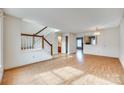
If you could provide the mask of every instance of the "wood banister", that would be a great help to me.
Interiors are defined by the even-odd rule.
[[[34,34],[27,34],[21,33],[21,36],[29,36],[33,37],[33,41],[31,42],[33,42],[32,47],[34,47],[34,43],[35,39],[34,41],[35,37],[42,37],[42,48],[44,48],[44,41],[50,45],[51,49],[51,55],[53,55],[53,45],[43,36],[38,35]]]
[[[51,46],[52,45],[48,40],[43,37],[44,40]]]
[[[47,28],[47,26],[45,27],[36,33],[35,35],[39,34],[41,32]]]
[[[30,36],[34,37],[32,36],[37,37],[41,37],[43,36],[32,34],[27,34],[21,33],[21,36]]]
[[[48,40],[43,37],[45,36],[42,37],[44,40],[45,41],[50,45],[51,49],[51,55],[53,55],[53,45],[51,43],[50,44]]]

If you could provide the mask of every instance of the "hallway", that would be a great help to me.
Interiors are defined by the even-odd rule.
[[[51,85],[60,84],[77,84],[75,85],[82,84],[123,84],[121,80],[121,78],[124,74],[123,75],[123,70],[120,63],[118,59],[114,58],[104,57],[100,56],[86,55],[83,56],[82,52],[78,50],[76,54],[65,55],[51,60],[37,63],[28,65],[21,67],[5,71],[2,84],[27,84],[46,85],[53,84]]]

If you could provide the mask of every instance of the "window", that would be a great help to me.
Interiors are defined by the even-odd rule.
[[[79,39],[77,41],[77,47],[82,47],[82,41],[83,40]]]

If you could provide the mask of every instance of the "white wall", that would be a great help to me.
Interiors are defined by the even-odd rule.
[[[33,29],[36,30],[36,26],[34,27],[28,23],[26,23],[20,19],[13,17],[7,15],[5,18],[4,35],[4,43],[5,41],[4,48],[4,61],[5,69],[11,68],[23,65],[32,63],[44,60],[51,58],[51,55],[46,52],[42,50],[24,51],[22,51],[21,48],[21,32],[26,32],[28,28],[28,31],[33,30]],[[26,26],[27,25],[29,26]]]
[[[120,58],[119,56],[120,61],[124,68],[124,17],[121,21],[120,28]]]
[[[69,54],[77,52],[76,51],[76,35],[72,33],[70,33],[69,36]]]
[[[62,34],[62,53],[66,53],[66,41],[65,37],[69,35],[67,34]]]
[[[100,34],[101,35],[97,36],[97,45],[85,45],[84,43],[84,53],[87,54],[99,55],[104,56],[115,57],[119,57],[119,27],[114,27],[116,28],[112,28],[101,30],[100,29]],[[78,37],[86,35],[92,35],[95,33],[93,32],[85,32],[84,34],[83,32],[81,36],[81,33],[76,36]]]
[[[66,42],[65,37],[68,36],[68,54],[75,53],[76,51],[76,35],[72,33],[65,33],[67,34],[63,33],[62,36],[62,53],[66,53],[66,46],[65,48],[66,44],[65,40]]]
[[[3,75],[3,14],[1,10],[0,11],[0,83]]]

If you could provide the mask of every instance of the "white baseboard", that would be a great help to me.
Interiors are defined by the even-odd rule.
[[[99,54],[87,53],[83,53],[86,54],[98,56],[110,57],[114,58],[118,58],[119,60],[119,57],[115,56],[111,56]]]

